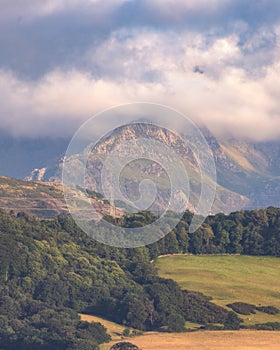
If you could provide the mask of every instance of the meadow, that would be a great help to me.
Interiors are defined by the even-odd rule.
[[[199,291],[213,298],[213,302],[223,306],[233,302],[244,302],[253,304],[258,306],[271,305],[280,308],[280,259],[275,257],[252,256],[236,255],[207,255],[203,256],[185,255],[172,255],[160,257],[156,260],[155,264],[159,270],[160,277],[175,279],[183,289]],[[256,314],[242,316],[246,325],[268,322],[280,322],[280,314],[276,315],[270,315],[260,312],[256,312]]]
[[[184,350],[190,349],[193,350],[225,350],[223,349],[232,350],[279,350],[280,338],[280,332],[250,331],[243,330],[239,331],[202,331],[190,333],[172,333],[170,334],[154,332],[149,332],[131,339],[124,340],[131,342],[136,345],[142,350],[171,350],[169,349]],[[110,348],[115,342],[111,342],[110,344],[103,345],[102,350],[109,350]]]
[[[142,350],[169,350],[173,348],[177,350],[183,350],[187,349],[198,350],[204,349],[209,350],[227,349],[228,350],[278,350],[280,342],[280,332],[259,331],[251,330],[229,331],[202,331],[187,333],[172,333],[150,332],[144,332],[143,335],[133,337],[125,338],[121,336],[124,327],[99,317],[85,315],[81,315],[81,319],[90,322],[99,322],[105,326],[112,337],[112,341],[109,343],[101,345],[101,350],[109,350],[113,344],[123,341],[129,341],[136,345]]]
[[[280,265],[280,259],[271,257],[257,257],[237,255],[217,256],[170,255],[158,258],[154,263],[159,270],[159,275],[166,278],[171,278],[175,280],[185,289],[199,291],[213,298],[213,302],[223,306],[229,303],[240,301],[260,305],[272,305],[280,308],[280,281],[279,277]],[[203,331],[179,333],[145,332],[141,335],[130,338],[124,338],[122,334],[124,327],[98,317],[81,315],[82,320],[101,322],[108,330],[113,340],[108,344],[103,344],[101,350],[109,350],[114,343],[122,341],[129,341],[135,344],[142,350],[168,350],[172,348],[179,350],[187,349],[198,350],[202,349],[213,350],[226,348],[230,350],[236,349],[241,350],[278,350],[280,342],[280,332],[259,331],[251,330],[229,331]],[[255,314],[242,316],[246,325],[267,322],[280,322],[280,315],[269,315],[259,312]],[[186,322],[187,328],[197,328],[193,324]]]

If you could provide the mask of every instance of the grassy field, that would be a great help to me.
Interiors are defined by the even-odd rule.
[[[107,329],[111,336],[113,342],[114,341],[121,341],[122,337],[122,334],[125,328],[125,327],[100,317],[82,314],[81,315],[80,314],[81,318],[82,321],[93,322],[99,322]]]
[[[120,334],[124,331],[124,327],[112,322],[106,320],[100,317],[85,315],[81,315],[81,319],[84,321],[93,322],[99,322],[105,326],[112,337],[112,341],[110,343],[101,345],[101,350],[109,350],[112,345],[121,341],[128,341],[136,345],[143,350],[169,350],[173,348],[177,350],[183,350],[187,349],[198,350],[204,349],[209,350],[225,349],[230,350],[278,350],[280,342],[280,332],[250,331],[245,330],[239,331],[202,331],[190,333],[170,333],[146,332],[142,335],[131,338],[122,338]]]
[[[199,291],[207,295],[212,297],[214,302],[220,305],[224,306],[229,303],[239,301],[250,303],[257,305],[272,305],[280,308],[280,259],[271,257],[233,256],[191,256],[193,255],[160,257],[155,263],[159,270],[160,277],[171,278],[178,282],[181,287],[185,289]],[[254,315],[242,316],[246,325],[267,322],[280,322],[280,314],[276,315],[269,315],[258,312]]]
[[[201,331],[199,332],[178,334],[174,333],[170,334],[153,332],[149,332],[131,339],[125,340],[131,342],[136,345],[142,350],[168,350],[172,349],[181,350],[185,350],[189,349],[194,350],[225,350],[278,350],[280,342],[280,332],[250,331],[218,331]],[[112,342],[103,346],[102,350],[109,350],[112,345],[117,342]]]
[[[171,278],[177,281],[184,289],[197,290],[213,297],[213,301],[224,306],[229,302],[240,301],[261,305],[272,305],[280,308],[280,281],[279,277],[280,265],[280,259],[267,257],[231,256],[174,256],[158,258],[155,264],[159,269],[159,273],[162,277]],[[202,331],[187,333],[172,333],[146,332],[142,335],[131,338],[122,338],[123,327],[114,323],[98,317],[81,315],[82,319],[91,322],[99,322],[105,326],[112,337],[112,342],[101,346],[101,350],[109,350],[111,346],[117,342],[128,341],[133,343],[143,350],[169,350],[173,348],[177,350],[189,349],[196,350],[204,349],[211,350],[225,349],[230,350],[278,350],[280,342],[280,332],[246,330],[234,331]],[[246,324],[251,324],[267,322],[280,322],[280,315],[271,316],[257,311],[256,315],[242,316]],[[195,325],[186,323],[188,328],[195,328]]]
[[[122,338],[120,334],[123,332],[124,327],[99,317],[85,315],[81,315],[81,319],[90,322],[99,322],[105,326],[112,337],[112,341],[110,343],[101,345],[101,350],[109,350],[112,345],[121,341],[128,341],[133,343],[143,350],[169,350],[173,348],[177,350],[184,350],[186,349],[199,350],[203,349],[208,350],[222,350],[226,348],[228,350],[278,350],[280,342],[280,332],[252,331],[245,330],[239,331],[201,331],[190,333],[172,333],[146,332],[142,335],[131,338]]]

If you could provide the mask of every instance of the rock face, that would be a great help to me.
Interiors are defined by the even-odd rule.
[[[228,213],[242,208],[250,208],[272,206],[280,206],[280,161],[280,142],[275,142],[254,144],[246,141],[235,140],[219,141],[208,131],[204,129],[204,134],[211,149],[215,160],[217,173],[217,188],[215,201],[212,210],[212,214],[221,211]],[[87,182],[87,188],[93,191],[103,193],[101,174],[103,163],[109,155],[127,142],[133,142],[142,137],[157,141],[174,151],[183,163],[190,179],[190,197],[183,191],[177,191],[176,195],[179,201],[187,202],[188,209],[195,211],[195,205],[199,198],[201,189],[200,178],[201,178],[199,164],[188,143],[188,139],[184,140],[168,130],[149,124],[136,123],[119,128],[107,135],[93,147],[87,166],[88,171]],[[166,207],[170,194],[170,185],[168,175],[159,163],[143,159],[132,162],[123,169],[120,185],[122,191],[132,202],[140,197],[139,186],[142,180],[148,179],[154,182],[158,188],[155,200],[150,209],[158,212]],[[62,159],[56,166],[33,170],[28,180],[60,181],[62,170]],[[79,155],[73,157],[75,167],[80,166]],[[150,153],[153,159],[153,152],[151,148]],[[127,152],[123,147],[121,152]],[[176,170],[176,160],[173,166]]]
[[[38,181],[42,181],[45,177],[47,168],[45,166],[44,168],[38,169],[37,168],[32,171],[30,175],[25,178],[25,180],[29,181],[33,181],[31,180],[36,179]]]

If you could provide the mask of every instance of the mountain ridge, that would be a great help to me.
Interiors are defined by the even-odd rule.
[[[280,169],[279,165],[280,153],[280,143],[276,141],[261,143],[255,143],[250,141],[233,139],[225,140],[221,140],[216,137],[207,130],[202,130],[213,154],[215,160],[217,172],[217,206],[219,210],[214,209],[214,212],[222,211],[228,213],[233,210],[258,208],[270,206],[280,206]],[[191,178],[195,182],[194,178],[199,176],[198,167],[187,146],[182,144],[172,133],[149,124],[146,124],[139,129],[135,128],[136,123],[131,125],[119,128],[114,132],[107,135],[95,145],[91,158],[91,165],[90,170],[91,180],[90,189],[98,192],[102,192],[97,179],[100,178],[100,168],[102,165],[102,159],[105,159],[112,149],[116,149],[122,142],[135,139],[140,136],[150,137],[161,142],[168,147],[172,147],[185,162],[187,168]],[[63,163],[62,158],[59,162],[49,167],[38,169],[25,179],[32,180],[55,181],[61,181],[62,167]],[[152,172],[159,179],[159,171],[156,166],[152,167],[143,172],[149,179]],[[137,186],[126,180],[126,186],[131,186],[130,195],[135,198],[137,197]],[[127,178],[135,176],[136,169],[129,168],[130,172]],[[194,185],[196,188],[194,195],[198,198],[199,194],[198,185]],[[189,209],[194,210],[190,205]],[[43,176],[39,177],[43,172]]]

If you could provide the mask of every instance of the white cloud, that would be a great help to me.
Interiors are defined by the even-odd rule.
[[[202,120],[212,131],[230,134],[236,136],[249,137],[256,140],[280,137],[280,83],[278,77],[280,73],[280,61],[267,69],[265,76],[257,79],[250,79],[244,70],[232,67],[224,69],[218,80],[204,75],[170,69],[164,76],[165,82],[140,82],[125,79],[121,82],[107,79],[96,80],[90,75],[76,71],[65,72],[57,71],[50,73],[37,82],[22,81],[3,71],[0,76],[0,87],[1,93],[0,102],[2,111],[1,125],[16,134],[33,135],[49,135],[55,132],[68,134],[79,124],[97,112],[109,107],[123,103],[138,101],[145,101],[165,104],[177,109],[195,120]],[[54,125],[59,125],[59,130],[54,129]]]
[[[229,33],[220,31],[216,28],[210,33],[192,29],[172,27],[165,28],[141,25],[124,25],[119,29],[120,23],[103,36],[79,50],[79,45],[71,47],[71,52],[75,58],[72,69],[63,65],[63,60],[56,64],[56,59],[50,71],[35,80],[20,77],[7,68],[0,71],[0,118],[1,126],[17,135],[54,135],[70,134],[77,125],[97,112],[121,103],[137,101],[145,101],[165,104],[177,109],[196,120],[203,120],[211,130],[217,133],[245,136],[255,139],[263,139],[280,137],[280,85],[279,81],[280,67],[280,27],[268,25],[262,26],[255,33],[250,33],[250,25],[242,20],[234,21],[233,31]],[[80,7],[96,9],[95,15],[100,23],[109,21],[111,12],[125,2],[135,5],[135,1],[119,0],[110,0],[105,2],[100,0],[48,0],[35,2],[30,0],[3,0],[0,7],[4,9],[0,16],[28,16],[32,18],[49,15]],[[144,1],[145,9],[157,8],[167,16],[183,16],[188,12],[198,12],[202,9],[216,12],[233,1],[229,0],[204,0],[188,1],[178,0],[175,7],[171,0],[155,0],[151,2]],[[49,48],[41,43],[34,51],[40,59],[42,53],[44,63],[44,51]],[[63,31],[57,45],[63,45]],[[84,39],[82,31],[80,35],[72,40]],[[65,46],[58,51],[59,58]],[[149,18],[147,13],[142,17]]]
[[[66,72],[58,71],[50,73],[37,82],[23,81],[14,77],[11,73],[1,72],[0,77],[0,83],[1,127],[6,129],[16,135],[23,135],[36,136],[43,135],[64,136],[69,134],[74,131],[72,128],[90,117],[95,113],[112,106],[129,101],[133,101],[137,96],[148,96],[152,90],[151,98],[154,99],[157,95],[162,93],[160,85],[158,91],[156,84],[149,84],[145,85],[136,83],[125,83],[121,85],[113,81],[97,80],[87,74],[75,71]],[[54,128],[55,124],[59,126],[59,129]]]

